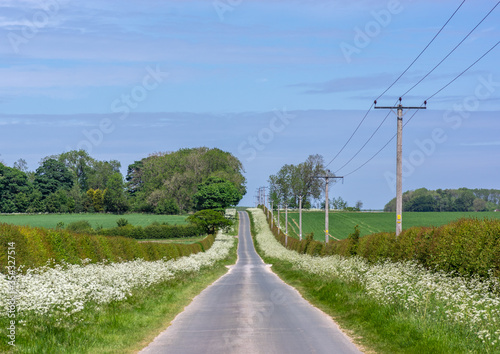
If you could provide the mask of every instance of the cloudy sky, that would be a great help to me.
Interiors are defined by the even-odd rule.
[[[201,146],[218,147],[239,157],[245,166],[248,192],[241,205],[253,205],[255,190],[284,164],[299,164],[311,154],[322,154],[331,171],[346,178],[330,192],[347,200],[351,206],[360,199],[366,208],[380,209],[394,196],[395,146],[396,118],[389,111],[370,109],[375,98],[382,105],[393,105],[401,95],[405,106],[420,106],[429,98],[426,111],[408,111],[404,119],[404,190],[420,188],[500,188],[500,88],[499,45],[450,85],[444,87],[500,41],[500,8],[495,0],[467,0],[434,41],[401,78],[393,83],[423,50],[463,1],[459,0],[421,1],[249,0],[179,1],[156,0],[128,1],[0,0],[0,160],[9,165],[24,157],[33,171],[42,157],[84,147],[94,158],[121,160],[124,173],[129,164],[154,152]],[[358,126],[349,143],[341,150]]]

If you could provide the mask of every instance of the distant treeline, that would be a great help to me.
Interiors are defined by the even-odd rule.
[[[121,163],[115,160],[100,161],[93,158],[84,150],[66,152],[62,154],[44,157],[35,171],[30,171],[25,160],[19,159],[11,168],[0,162],[0,213],[66,213],[101,212],[122,213],[130,211],[164,214],[175,214],[209,208],[222,208],[232,205],[237,205],[246,191],[242,163],[231,154],[216,148],[212,149],[201,147],[200,148],[182,149],[176,152],[155,153],[129,166],[126,178],[120,173]]]
[[[421,188],[414,191],[408,191],[403,194],[403,211],[427,212],[434,211],[492,211],[500,208],[500,190],[490,189],[469,189],[465,188],[455,189],[445,189],[429,190],[425,188]],[[396,212],[396,198],[395,198],[385,205],[384,211],[392,212]]]

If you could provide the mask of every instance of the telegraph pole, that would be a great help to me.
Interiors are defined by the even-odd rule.
[[[375,109],[389,109],[397,115],[397,155],[396,178],[396,238],[401,233],[402,229],[402,147],[403,117],[404,116],[403,111],[405,109],[426,109],[426,107],[404,107],[401,103],[402,99],[400,96],[399,100],[399,104],[395,107],[376,107],[377,101],[374,101]],[[426,104],[426,101],[423,103]],[[395,112],[394,110],[398,110]]]
[[[316,176],[313,178],[325,178],[325,230],[325,244],[327,244],[329,239],[328,233],[329,221],[329,208],[328,191],[329,179],[343,178],[345,177],[337,176],[330,176],[330,170],[327,170],[327,174],[324,176]]]
[[[273,227],[273,223],[274,219],[273,212],[273,202],[271,201],[270,205],[271,203],[271,230]]]
[[[287,246],[288,230],[288,204],[285,204],[285,246]]]
[[[278,221],[277,219],[278,227],[279,231],[281,230],[280,225],[280,204],[278,204]],[[278,233],[279,236],[279,232]]]
[[[299,239],[301,242],[302,238],[302,195],[300,195],[299,198]]]

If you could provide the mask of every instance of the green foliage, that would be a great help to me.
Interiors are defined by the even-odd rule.
[[[242,173],[243,167],[240,161],[230,153],[219,150],[202,147],[203,148],[183,149],[176,152],[154,154],[129,166],[128,173],[126,178],[128,182],[127,188],[133,200],[134,209],[145,211],[154,212],[158,202],[163,199],[173,200],[178,208],[183,211],[192,211],[195,207],[193,197],[197,191],[197,186],[205,181],[210,177],[217,177],[229,181],[241,195],[246,194],[245,179]]]
[[[124,185],[122,176],[119,172],[115,172],[112,176],[110,176],[107,182],[105,191],[103,197],[103,204],[106,211],[121,214],[128,210],[128,204],[125,193],[124,189]],[[94,207],[95,210],[95,204]]]
[[[217,231],[219,229],[231,226],[232,222],[224,217],[221,212],[213,210],[208,209],[199,211],[192,215],[187,218],[187,221],[200,228],[209,234],[215,234]]]
[[[465,188],[455,189],[447,189],[445,190],[439,189],[435,191],[423,188],[413,191],[408,191],[403,194],[403,211],[425,212],[434,211],[459,211],[463,212],[472,211],[491,211],[500,208],[500,190],[486,189],[469,189]],[[395,198],[385,205],[384,211],[395,211],[396,205]]]
[[[155,223],[157,224],[152,224],[145,227],[139,226],[135,226],[128,224],[109,229],[103,229],[98,232],[102,235],[111,236],[120,236],[138,239],[165,239],[182,238],[200,236],[206,232],[195,225],[168,225]]]
[[[82,221],[76,221],[71,223],[67,225],[66,229],[69,231],[74,232],[88,232],[92,231],[92,227],[90,223],[89,222],[85,220],[80,220]]]
[[[116,222],[118,227],[123,227],[128,225],[129,223],[127,219],[121,218],[116,221],[118,222]]]
[[[233,206],[237,205],[243,196],[239,192],[237,188],[230,182],[218,177],[209,177],[208,179],[198,185],[197,189],[198,189],[197,193],[193,196],[195,203],[195,207],[197,210],[210,209],[217,209],[221,210]]]
[[[0,212],[4,213],[23,212],[27,209],[29,204],[27,196],[32,192],[28,181],[27,175],[23,172],[13,168],[10,168],[0,163]]]
[[[297,208],[299,204],[299,196],[303,196],[302,204],[305,209],[310,206],[309,198],[319,198],[323,189],[323,182],[319,179],[314,177],[320,175],[324,175],[325,171],[323,157],[320,155],[310,155],[305,162],[301,163],[297,166],[293,165],[285,165],[279,170],[277,174],[269,176],[270,190],[270,198],[274,206],[287,204],[291,207]]]
[[[45,265],[49,259],[56,263],[64,262],[78,264],[84,259],[89,259],[93,262],[108,261],[114,262],[132,260],[139,258],[150,261],[164,258],[173,259],[210,248],[214,241],[213,236],[198,243],[181,245],[172,243],[167,244],[153,243],[140,243],[130,238],[116,236],[110,237],[99,235],[93,235],[79,232],[89,230],[90,224],[81,221],[79,224],[69,225],[66,230],[55,230],[40,228],[33,228],[25,226],[18,226],[0,223],[0,272],[5,273],[7,264],[7,251],[9,243],[15,243],[16,255],[16,263],[25,266],[24,270]],[[161,227],[172,227],[169,225],[163,225]],[[119,229],[127,229],[130,225]],[[69,231],[75,229],[78,233]],[[186,229],[190,226],[186,225]]]
[[[338,254],[346,257],[358,255],[372,262],[376,262],[389,259],[396,262],[413,260],[418,262],[430,269],[437,269],[456,273],[467,276],[477,275],[483,277],[489,276],[489,272],[493,272],[494,276],[500,277],[500,219],[462,219],[437,227],[412,227],[405,230],[396,238],[394,232],[375,233],[360,238],[360,231],[357,224],[354,231],[346,239],[339,241],[332,240],[326,245],[320,242],[307,239],[302,241],[295,240],[286,242],[283,234],[275,227],[271,230],[279,242],[288,248],[301,253],[328,255]]]
[[[70,189],[72,186],[74,181],[72,173],[68,169],[63,163],[51,158],[44,161],[40,167],[36,170],[35,175],[34,186],[45,196],[55,192],[59,189]]]

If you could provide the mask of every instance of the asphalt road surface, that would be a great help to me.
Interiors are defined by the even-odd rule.
[[[256,252],[251,239],[249,218],[246,212],[239,212],[240,218],[238,260],[229,272],[198,295],[184,311],[175,318],[171,325],[140,353],[184,353],[188,354],[207,353],[263,354],[282,353],[292,354],[321,353],[361,353],[346,336],[342,333],[332,319],[303,299],[297,291],[280,280],[262,260]]]

